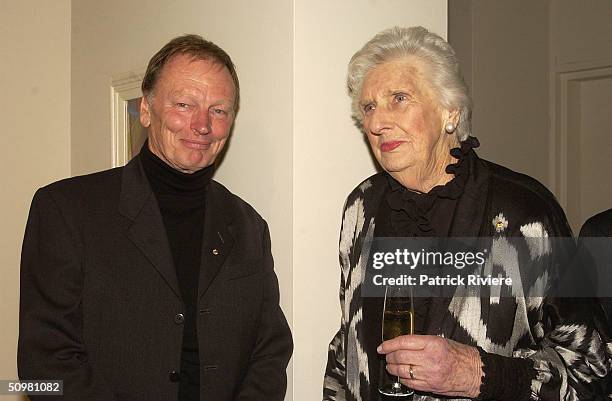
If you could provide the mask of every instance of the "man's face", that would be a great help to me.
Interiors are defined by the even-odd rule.
[[[212,164],[222,149],[228,137],[235,115],[234,105],[235,89],[231,75],[225,66],[213,60],[194,60],[188,55],[179,54],[173,57],[163,68],[153,90],[151,103],[143,96],[140,109],[140,120],[143,126],[148,128],[149,149],[161,159],[176,170],[187,173],[193,173]]]

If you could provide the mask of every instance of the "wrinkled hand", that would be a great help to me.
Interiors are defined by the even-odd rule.
[[[483,373],[481,359],[477,349],[442,337],[426,335],[405,335],[383,342],[378,348],[378,353],[386,355],[387,365],[387,370],[391,375],[399,376],[402,383],[415,390],[448,396],[456,396],[473,398],[478,396]],[[410,376],[410,366],[411,364],[414,380]]]

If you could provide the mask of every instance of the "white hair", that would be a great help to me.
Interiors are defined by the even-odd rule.
[[[359,104],[363,82],[368,72],[385,63],[399,58],[410,57],[416,57],[421,60],[424,67],[422,72],[428,81],[427,85],[433,92],[436,100],[440,106],[449,111],[457,110],[459,114],[459,123],[455,133],[459,141],[465,140],[471,133],[471,119],[472,101],[466,84],[462,77],[458,61],[453,49],[444,39],[421,26],[408,28],[394,27],[383,31],[379,33],[354,54],[348,66],[347,86],[349,94],[352,100],[352,116],[361,126],[363,118],[363,113]]]

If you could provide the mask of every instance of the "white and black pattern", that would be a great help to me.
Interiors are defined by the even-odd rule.
[[[566,308],[550,308],[552,300],[538,297],[557,275],[550,237],[572,236],[564,215],[552,195],[535,180],[475,157],[472,173],[479,178],[466,185],[465,194],[459,202],[458,208],[469,209],[476,233],[494,238],[498,252],[492,252],[496,259],[488,259],[483,269],[499,268],[511,277],[521,277],[521,267],[536,259],[551,267],[528,281],[527,288],[515,287],[511,298],[465,296],[465,290],[480,294],[478,288],[460,288],[451,300],[445,313],[447,317],[437,333],[461,342],[480,347],[488,352],[506,356],[531,360],[537,374],[531,385],[532,399],[549,400],[597,399],[591,384],[609,379],[612,368],[612,344],[604,342],[589,320],[579,313],[550,317],[550,310],[570,310]],[[362,333],[359,329],[362,322],[362,308],[361,287],[375,225],[375,217],[384,192],[385,179],[383,174],[377,174],[365,181],[350,194],[345,204],[340,239],[339,256],[342,274],[340,293],[342,316],[340,329],[330,344],[322,400],[367,401],[369,392],[368,362]],[[523,237],[525,252],[521,252],[505,238]],[[413,400],[430,401],[439,399],[431,395],[416,395]],[[551,326],[550,322],[555,320],[563,323]]]

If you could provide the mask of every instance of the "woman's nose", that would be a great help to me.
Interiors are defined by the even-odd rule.
[[[369,119],[370,120],[369,127],[369,131],[374,135],[381,135],[388,131],[392,130],[393,124],[393,118],[392,113],[390,113],[383,108],[378,108],[373,110],[371,115]]]

